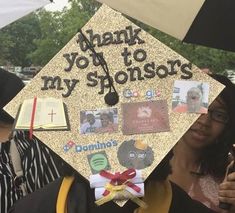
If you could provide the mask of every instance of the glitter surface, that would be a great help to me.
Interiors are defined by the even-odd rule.
[[[91,174],[90,165],[88,164],[87,155],[101,151],[105,151],[108,157],[112,172],[124,171],[126,168],[120,165],[117,158],[117,152],[118,148],[122,142],[130,140],[141,140],[154,150],[154,162],[148,167],[143,170],[145,179],[199,116],[198,114],[187,114],[173,113],[171,109],[172,95],[174,81],[181,79],[182,72],[180,70],[180,66],[175,66],[176,74],[171,75],[161,78],[157,76],[140,80],[130,81],[130,72],[128,69],[134,67],[139,67],[143,77],[144,73],[144,66],[148,63],[154,63],[155,67],[163,65],[170,69],[169,60],[180,60],[181,65],[189,63],[187,60],[154,38],[143,30],[137,34],[145,43],[139,44],[129,45],[125,43],[104,45],[99,47],[94,47],[97,52],[102,52],[109,68],[111,77],[120,71],[125,72],[129,78],[125,84],[113,83],[120,96],[120,102],[114,107],[118,108],[118,132],[112,133],[82,135],[79,133],[80,125],[80,111],[103,109],[108,108],[104,101],[104,96],[108,90],[106,87],[104,94],[98,94],[101,90],[100,85],[100,81],[102,77],[96,78],[98,85],[94,87],[87,87],[88,80],[87,77],[88,73],[94,72],[101,77],[106,75],[100,66],[94,66],[90,55],[91,51],[82,51],[77,43],[77,35],[74,36],[65,47],[61,49],[30,83],[17,95],[5,109],[13,116],[16,116],[17,110],[23,99],[29,99],[35,96],[40,97],[49,97],[62,98],[68,109],[68,116],[71,127],[71,131],[34,131],[34,134],[82,175],[88,179]],[[142,94],[151,88],[160,91],[160,96],[152,100],[166,100],[168,107],[170,130],[169,132],[163,132],[147,134],[123,135],[121,130],[122,120],[121,103],[148,101],[144,95],[140,95],[134,98],[127,99],[122,94],[125,89],[135,90]],[[87,30],[92,29],[94,34],[110,36],[107,32],[113,32],[125,29],[130,26],[134,29],[140,29],[134,24],[117,12],[104,5],[103,5],[82,29],[83,33],[87,35]],[[210,88],[209,104],[213,101],[223,88],[223,86],[201,71],[193,64],[192,69],[193,76],[190,80],[207,82]],[[76,145],[87,146],[91,144],[104,143],[111,140],[117,141],[117,145],[103,149],[95,150],[88,150],[77,152],[74,147],[65,152],[63,148],[69,141],[73,141]],[[62,90],[51,89],[45,90],[41,90],[44,84],[42,76],[60,76]],[[70,54],[70,59],[72,53],[77,53],[76,59],[85,56],[88,60],[89,64],[85,69],[79,68],[75,64],[83,61],[76,60],[70,71],[64,71],[70,66],[63,54]],[[67,94],[67,88],[64,79],[77,79],[79,81],[69,97],[63,97],[62,94]],[[125,66],[122,53],[125,47],[132,55],[130,57],[131,63],[129,66]],[[144,52],[147,54],[145,60],[141,61],[144,56]],[[137,62],[133,57],[135,51]]]

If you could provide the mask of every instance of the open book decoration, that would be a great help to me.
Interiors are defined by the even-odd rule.
[[[24,100],[20,108],[17,119],[16,120],[15,129],[29,130],[32,126],[33,130],[68,130],[68,121],[66,115],[65,107],[62,101],[62,99],[58,99],[50,97],[48,98],[37,98]]]

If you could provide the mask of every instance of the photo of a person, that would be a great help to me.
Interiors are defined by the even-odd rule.
[[[81,111],[80,114],[80,133],[83,134],[97,133],[116,132],[118,129],[118,122],[117,109],[115,108],[113,109],[104,109],[85,111]]]
[[[96,132],[99,133],[110,132],[114,132],[118,130],[118,124],[116,123],[114,123],[114,119],[113,115],[114,116],[112,112],[101,112],[100,115],[101,127],[96,129]]]
[[[92,113],[89,113],[85,114],[86,116],[85,122],[84,120],[81,126],[80,132],[81,134],[85,134],[94,133],[96,130],[96,128],[100,127],[101,124],[100,123],[98,120],[97,121],[95,117]],[[83,113],[87,113],[85,112],[81,112],[81,114]]]
[[[174,112],[187,113],[201,113],[199,114],[207,113],[208,99],[208,92],[209,88],[207,83],[203,83],[194,81],[188,82],[190,81],[177,81],[181,83],[179,87],[174,86],[173,98],[172,105],[172,109]],[[186,91],[186,96],[185,94]]]

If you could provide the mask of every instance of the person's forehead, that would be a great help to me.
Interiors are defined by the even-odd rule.
[[[198,97],[198,98],[202,96],[201,95],[199,92],[189,92],[187,95],[189,98]]]
[[[200,93],[196,91],[192,91],[187,94],[189,95],[198,95],[199,97]]]
[[[101,114],[100,117],[105,118],[109,118],[109,115],[107,114]]]
[[[200,89],[196,88],[193,88],[189,89],[188,93],[200,93]]]

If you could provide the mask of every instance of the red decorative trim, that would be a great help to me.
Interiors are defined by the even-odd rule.
[[[36,109],[37,99],[37,97],[34,97],[33,104],[33,106],[31,116],[31,120],[29,132],[29,136],[30,140],[32,140],[33,132],[34,121]]]

